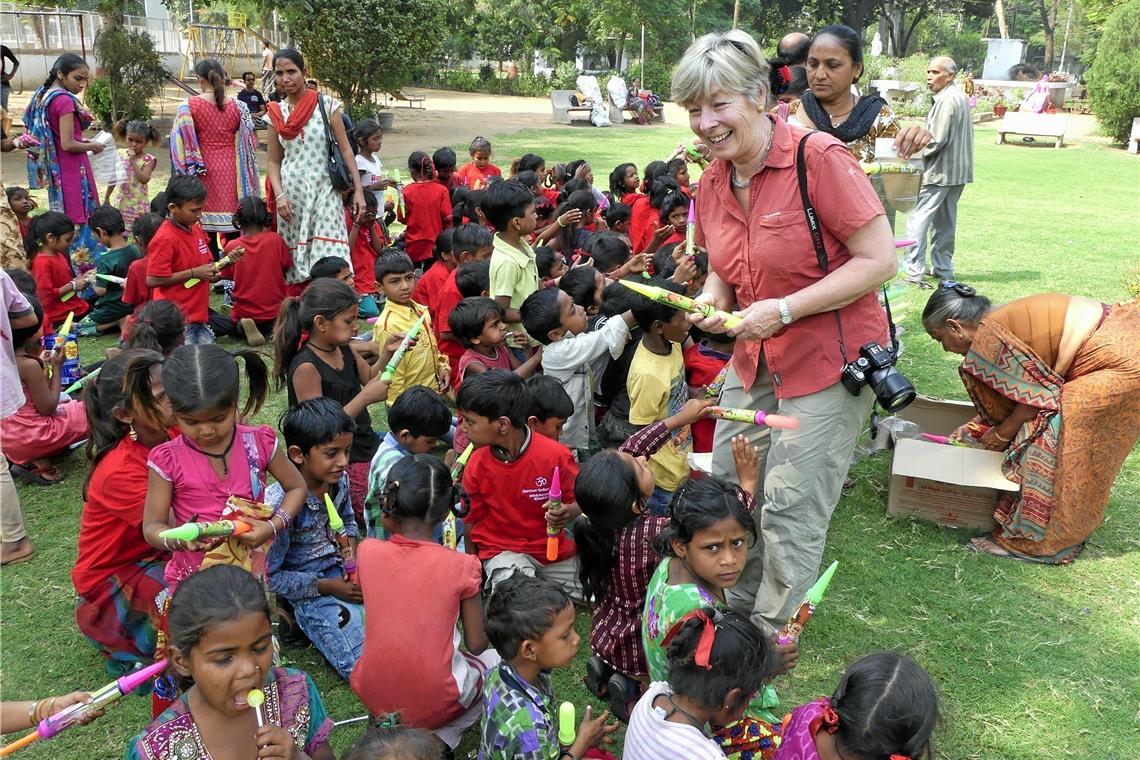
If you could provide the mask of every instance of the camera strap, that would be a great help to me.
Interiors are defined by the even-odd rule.
[[[796,157],[796,168],[799,191],[806,220],[819,267],[826,274],[829,270],[829,261],[818,216],[809,198],[806,159],[806,146],[808,139],[816,132],[809,132],[798,143]],[[897,354],[898,346],[895,324],[893,320],[885,285],[882,290],[889,327],[889,333],[893,351]],[[837,326],[840,352],[845,364],[850,363],[845,346],[843,331],[839,310],[834,310]]]

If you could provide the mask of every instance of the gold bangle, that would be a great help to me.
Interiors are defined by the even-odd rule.
[[[1006,443],[1011,442],[1012,438],[1006,438],[1000,435],[997,430],[996,425],[993,429],[994,436],[1001,442],[1005,442]]]
[[[38,711],[43,699],[33,701],[28,711],[27,721],[30,726],[35,726],[38,722]]]

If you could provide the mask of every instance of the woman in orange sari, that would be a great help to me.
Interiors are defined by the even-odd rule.
[[[951,436],[959,440],[974,439],[987,449],[1006,452],[1002,471],[1022,489],[1001,495],[994,515],[998,524],[993,533],[972,539],[971,547],[993,555],[1054,564],[1072,563],[1102,519],[1114,480],[1140,436],[1140,304],[1134,301],[1111,306],[1089,299],[1059,294],[1034,295],[997,308],[967,285],[947,281],[932,295],[923,313],[924,329],[948,351],[964,355],[960,376],[980,416]]]

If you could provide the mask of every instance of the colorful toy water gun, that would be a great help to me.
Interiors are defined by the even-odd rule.
[[[740,409],[714,406],[706,410],[707,415],[714,418],[751,424],[759,426],[764,425],[772,428],[790,430],[798,428],[800,421],[796,418],[784,415],[772,414],[759,410]]]
[[[324,500],[333,534],[341,555],[341,560],[346,580],[354,583],[357,564],[353,547],[346,531],[344,523],[337,510],[330,495],[326,492]]]
[[[442,522],[442,537],[444,545],[452,549],[456,549],[458,544],[458,528],[455,515],[449,511]],[[462,453],[458,456],[451,470],[451,478],[454,483],[460,483],[463,472],[474,449],[474,445],[469,443]]]
[[[710,384],[706,387],[705,394],[705,398],[718,398],[721,394],[727,378],[727,374],[730,367],[730,363],[726,363]]]
[[[921,433],[920,436],[924,439],[931,442],[939,444],[965,447],[969,447],[968,444],[961,441],[951,439],[947,436],[938,435],[926,433]]]
[[[95,277],[111,283],[123,286],[127,283],[125,278],[113,275],[100,273],[96,273]]]
[[[77,381],[63,391],[70,394],[79,390],[89,381],[98,377],[103,366],[100,366]]]
[[[567,701],[562,703],[559,708],[558,717],[558,740],[560,745],[564,748],[568,748],[573,745],[576,739],[576,709],[573,703]]]
[[[223,537],[238,536],[250,531],[252,527],[249,523],[239,520],[224,519],[210,522],[191,522],[161,531],[158,536],[163,539],[194,541],[203,537]]]
[[[167,668],[168,661],[164,660],[132,672],[111,682],[92,694],[90,703],[79,703],[40,721],[35,731],[0,749],[0,757],[6,756],[41,739],[50,739],[60,732],[71,727],[88,714],[104,709],[125,695],[131,693]]]
[[[58,352],[62,350],[70,333],[74,318],[74,311],[68,312],[68,314],[55,338],[50,357],[54,358]],[[53,368],[50,361],[45,368],[45,373],[49,379],[52,377]],[[74,290],[73,292],[68,295],[74,295]]]
[[[814,613],[824,594],[839,563],[835,560],[810,588],[798,608],[788,620],[777,636],[777,643],[782,645],[798,641],[803,628]]]
[[[238,247],[218,261],[214,263],[214,267],[215,271],[220,271],[233,263],[234,254],[244,253],[244,248]],[[202,281],[197,278],[192,278],[184,281],[184,288],[192,288]]]
[[[470,443],[457,458],[451,470],[451,476],[453,483],[460,483],[463,472],[474,449],[474,444]]]
[[[671,307],[693,314],[698,314],[708,318],[719,316],[724,319],[723,325],[727,329],[734,328],[742,322],[738,316],[717,309],[709,304],[704,304],[682,295],[657,286],[650,285],[640,282],[628,280],[618,280],[621,284],[645,297]]]
[[[425,311],[407,333],[399,346],[387,363],[381,375],[381,381],[390,382],[398,365],[403,358],[412,343],[416,338],[428,316],[428,312]]]
[[[560,479],[560,467],[555,465],[548,494],[549,509],[561,508],[561,499],[562,493]],[[548,561],[553,562],[557,560],[559,552],[559,539],[562,529],[554,527],[547,523],[547,538],[546,555]]]
[[[893,174],[915,174],[920,172],[921,168],[909,162],[886,162],[874,161],[861,163],[866,175]]]

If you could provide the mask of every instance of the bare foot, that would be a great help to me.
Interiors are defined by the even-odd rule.
[[[968,546],[978,553],[982,553],[1001,558],[1011,558],[1014,556],[998,544],[989,535],[981,535],[971,539]]]
[[[34,548],[29,539],[26,537],[14,542],[6,542],[0,545],[0,565],[7,565],[17,563],[29,559],[34,553]]]

